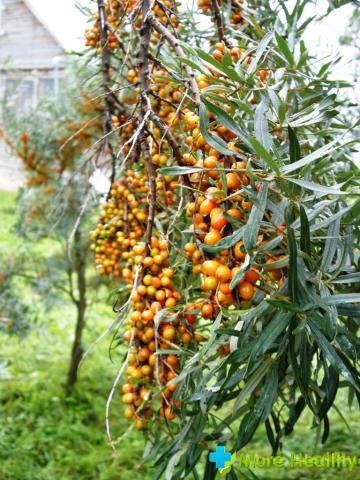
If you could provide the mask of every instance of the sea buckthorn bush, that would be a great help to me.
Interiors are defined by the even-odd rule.
[[[147,450],[158,468],[154,478],[180,479],[189,476],[215,478],[213,466],[207,462],[207,454],[218,442],[235,452],[250,442],[258,427],[264,423],[273,452],[277,452],[305,408],[310,409],[325,443],[330,431],[328,415],[339,388],[348,388],[350,399],[359,401],[359,372],[357,368],[359,297],[356,293],[358,250],[354,221],[358,214],[356,168],[351,158],[356,147],[336,90],[347,84],[331,80],[330,64],[319,65],[300,38],[308,22],[302,16],[306,2],[297,2],[291,12],[279,1],[272,10],[266,2],[199,1],[198,10],[189,12],[179,3],[143,0],[136,3],[100,2],[85,36],[89,54],[97,64],[102,77],[104,133],[112,163],[112,184],[98,223],[91,234],[98,273],[118,280],[120,297],[116,300],[115,341],[127,351],[113,389],[122,401],[124,414],[137,429],[143,430],[148,442]],[[108,417],[108,432],[111,443],[111,423]]]

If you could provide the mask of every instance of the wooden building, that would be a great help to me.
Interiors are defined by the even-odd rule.
[[[64,68],[63,48],[62,43],[54,34],[34,6],[31,0],[0,0],[0,101],[5,100],[7,105],[19,111],[24,111],[30,107],[35,107],[43,93],[57,93],[58,87]],[[0,190],[15,190],[23,183],[23,169],[20,160],[12,156],[0,138]],[[1,128],[1,110],[0,112],[0,130]]]
[[[22,109],[28,106],[35,106],[42,93],[57,91],[58,83],[62,73],[63,67],[62,57],[63,49],[61,42],[47,26],[41,15],[34,7],[30,0],[0,0],[0,93],[2,97],[5,93],[11,96],[14,107]]]

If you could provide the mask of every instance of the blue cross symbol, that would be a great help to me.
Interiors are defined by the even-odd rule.
[[[216,451],[209,454],[209,461],[216,464],[216,468],[224,468],[226,462],[230,461],[231,459],[231,455],[228,451],[227,453],[224,446],[216,446]]]

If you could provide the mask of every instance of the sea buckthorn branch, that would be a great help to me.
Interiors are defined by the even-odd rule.
[[[140,96],[141,107],[140,122],[143,123],[143,128],[140,136],[141,140],[142,151],[147,169],[150,190],[148,216],[147,225],[145,235],[145,242],[144,259],[149,253],[150,243],[155,215],[156,193],[156,174],[154,165],[151,158],[146,136],[146,115],[151,116],[151,104],[148,97],[148,93],[150,88],[149,81],[150,73],[148,52],[150,48],[151,27],[148,19],[151,7],[151,0],[142,0],[141,7],[141,11],[142,23],[139,30],[140,43],[139,54],[139,74],[141,91]]]
[[[111,68],[111,53],[108,44],[108,38],[107,36],[108,28],[106,20],[106,16],[104,0],[97,0],[99,21],[101,53],[102,71],[102,76],[103,80],[102,85],[105,93],[104,104],[105,109],[104,116],[104,144],[108,147],[112,161],[111,183],[114,182],[116,174],[116,157],[109,135],[113,133],[113,128],[111,119],[113,114],[118,114],[117,106],[119,103],[112,89]]]
[[[151,117],[156,125],[157,125],[162,132],[169,144],[172,150],[178,165],[184,166],[183,157],[179,146],[176,140],[172,134],[169,128],[166,128],[164,124],[154,111],[151,112]],[[182,177],[184,185],[190,189],[188,191],[191,198],[193,198],[192,186],[188,175],[183,173]]]
[[[181,58],[188,58],[179,43],[179,40],[163,25],[156,19],[154,15],[150,14],[149,13],[148,20],[151,26],[165,38],[174,49],[177,56]],[[200,91],[195,79],[195,76],[191,67],[185,64],[184,69],[188,77],[189,86],[194,96],[195,105],[199,106],[201,101],[200,95]]]
[[[211,0],[212,11],[213,15],[213,19],[217,29],[217,33],[219,41],[224,43],[227,47],[231,46],[230,42],[226,39],[225,32],[225,28],[218,0]]]

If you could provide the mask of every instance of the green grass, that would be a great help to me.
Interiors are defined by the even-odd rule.
[[[62,384],[65,379],[69,354],[70,323],[63,322],[60,328],[56,323],[58,318],[48,318],[52,325],[43,332],[33,332],[21,343],[14,337],[0,338],[2,360],[7,359],[8,378],[1,381],[0,479],[13,480],[91,479],[112,480],[118,478],[121,470],[121,479],[148,478],[146,467],[136,467],[140,462],[143,446],[143,440],[138,432],[133,432],[132,437],[127,437],[114,455],[107,442],[105,431],[105,402],[116,372],[116,365],[110,363],[107,354],[106,345],[98,348],[92,356],[84,363],[76,389],[70,397],[65,397]],[[112,410],[112,425],[114,438],[122,434],[129,426],[121,414],[122,406],[116,398]],[[92,325],[92,334],[87,334],[87,341],[100,331]],[[70,310],[66,315],[71,319]],[[116,358],[117,366],[121,359]]]
[[[37,323],[22,341],[17,336],[0,333],[0,480],[71,480],[75,479],[120,480],[150,479],[150,467],[141,466],[141,458],[145,442],[141,433],[134,431],[123,440],[115,453],[110,448],[105,431],[105,404],[121,361],[120,354],[113,356],[113,362],[109,359],[108,350],[109,338],[105,339],[87,358],[80,371],[79,380],[73,394],[66,398],[63,386],[66,376],[74,327],[75,311],[65,300]],[[15,223],[15,208],[16,194],[0,191],[0,248],[10,253],[26,247],[39,256],[55,250],[57,246],[46,240],[30,247],[14,235],[12,228]],[[89,310],[84,344],[89,345],[96,340],[113,319],[111,307],[99,306]],[[129,423],[122,415],[123,407],[119,401],[119,396],[115,396],[111,411],[111,423],[113,438],[117,439],[127,431]]]
[[[143,464],[141,459],[145,443],[141,433],[133,431],[120,442],[115,453],[109,447],[105,430],[105,406],[108,394],[121,362],[120,354],[115,355],[111,363],[108,354],[109,338],[105,338],[87,358],[81,369],[78,383],[73,394],[67,398],[64,394],[63,383],[66,377],[75,317],[74,309],[65,301],[40,321],[22,341],[5,333],[0,334],[0,480],[149,480],[153,471],[151,465]],[[286,437],[283,443],[283,455],[290,452],[299,453],[319,454],[329,451],[338,451],[357,456],[360,443],[360,412],[349,412],[345,398],[341,396],[337,402],[352,429],[351,433],[334,409],[331,414],[331,432],[327,445],[319,446],[316,442],[316,431],[310,429],[312,419],[308,413],[302,416],[292,435]],[[254,470],[259,479],[270,480],[280,479],[289,480],[335,480],[340,474],[343,480],[355,480],[360,478],[360,472],[308,469]],[[0,192],[0,248],[19,249],[23,242],[10,231],[15,219],[15,194]],[[113,312],[105,304],[89,311],[84,344],[89,345],[100,335],[113,319]],[[119,400],[119,395],[115,395],[111,411],[111,422],[113,438],[119,438],[127,431],[129,423],[122,415],[123,408]],[[245,451],[265,455],[271,455],[264,430],[261,428]],[[56,247],[47,241],[46,250],[43,243],[30,247],[37,253]]]

